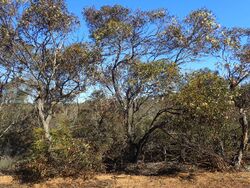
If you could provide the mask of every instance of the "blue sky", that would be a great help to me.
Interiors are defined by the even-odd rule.
[[[217,17],[219,22],[223,25],[230,27],[232,26],[249,27],[250,25],[250,0],[66,0],[69,10],[79,16],[81,16],[81,12],[83,7],[96,6],[94,7],[98,8],[104,5],[110,5],[119,4],[129,8],[135,9],[139,8],[143,10],[148,10],[160,8],[164,8],[168,9],[171,13],[176,15],[182,17],[188,14],[192,10],[199,8],[205,7],[213,11]]]

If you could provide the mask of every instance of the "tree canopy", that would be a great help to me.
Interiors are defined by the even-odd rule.
[[[82,171],[115,170],[127,170],[128,164],[140,162],[174,162],[221,170],[225,170],[231,167],[240,168],[247,160],[248,143],[249,93],[250,61],[249,28],[228,28],[220,25],[212,11],[205,8],[194,10],[183,18],[179,18],[165,9],[151,10],[133,10],[119,5],[83,8],[82,14],[89,32],[87,40],[79,40],[74,37],[77,29],[82,27],[78,17],[69,11],[64,0],[10,0],[12,1],[0,0],[0,144],[2,148],[0,155],[17,156],[25,159],[18,161],[17,169],[30,171],[40,177],[48,177],[56,174],[65,175],[75,175]],[[200,70],[184,71],[183,64],[191,67],[192,63],[210,63],[211,59],[218,60],[218,66],[213,71],[205,67]],[[88,96],[83,101],[80,96]]]

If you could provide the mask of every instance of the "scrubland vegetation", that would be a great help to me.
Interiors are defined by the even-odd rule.
[[[112,6],[104,6],[99,9],[83,7],[82,15],[89,29],[89,35],[87,41],[79,41],[73,37],[76,30],[84,26],[75,15],[68,11],[64,0],[44,0],[12,1],[0,0],[0,146],[0,168],[1,172],[14,175],[24,182],[33,182],[53,177],[89,177],[98,172],[120,172],[141,175],[160,175],[199,170],[226,171],[248,170],[248,124],[250,101],[250,63],[249,28],[226,28],[218,23],[214,14],[206,9],[195,10],[183,18],[179,18],[164,9],[147,11],[129,9],[118,5]],[[191,65],[195,62],[203,64],[205,69],[185,72],[183,65]],[[215,70],[207,69],[214,61],[218,62]]]

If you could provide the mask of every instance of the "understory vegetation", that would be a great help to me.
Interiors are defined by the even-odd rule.
[[[92,7],[83,9],[82,14],[88,29],[89,35],[86,41],[76,41],[75,32],[83,26],[75,15],[69,12],[64,0],[44,0],[12,1],[0,0],[0,163],[0,171],[4,173],[14,173],[22,177],[24,181],[31,181],[58,176],[87,176],[100,171],[116,172],[125,171],[140,174],[139,164],[164,164],[158,174],[164,173],[169,166],[201,168],[209,170],[228,171],[234,169],[246,169],[249,163],[248,148],[248,123],[250,103],[250,28],[227,28],[218,24],[214,14],[206,8],[195,10],[184,18],[179,18],[164,9],[146,11],[129,9],[120,5],[104,6],[98,9]],[[205,68],[186,72],[184,68],[187,64],[191,67],[193,62],[203,64]],[[214,61],[218,62],[216,68],[209,70]]]

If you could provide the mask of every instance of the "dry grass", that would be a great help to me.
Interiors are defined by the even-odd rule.
[[[102,174],[96,175],[93,179],[88,181],[84,181],[80,178],[76,179],[66,178],[67,179],[60,178],[52,179],[42,183],[31,185],[23,184],[19,184],[13,180],[13,178],[9,176],[0,176],[0,187],[21,188],[31,187],[36,188],[65,188],[69,187],[76,188],[80,187],[93,188],[105,188],[103,187],[112,188],[162,188],[189,188],[193,187],[198,188],[221,188],[225,187],[232,188],[250,188],[250,173],[246,172],[228,173],[221,173],[217,172],[213,173],[207,172],[202,173],[181,173],[178,175],[173,177],[165,176],[144,176],[126,175],[122,174],[118,175],[114,174]]]

